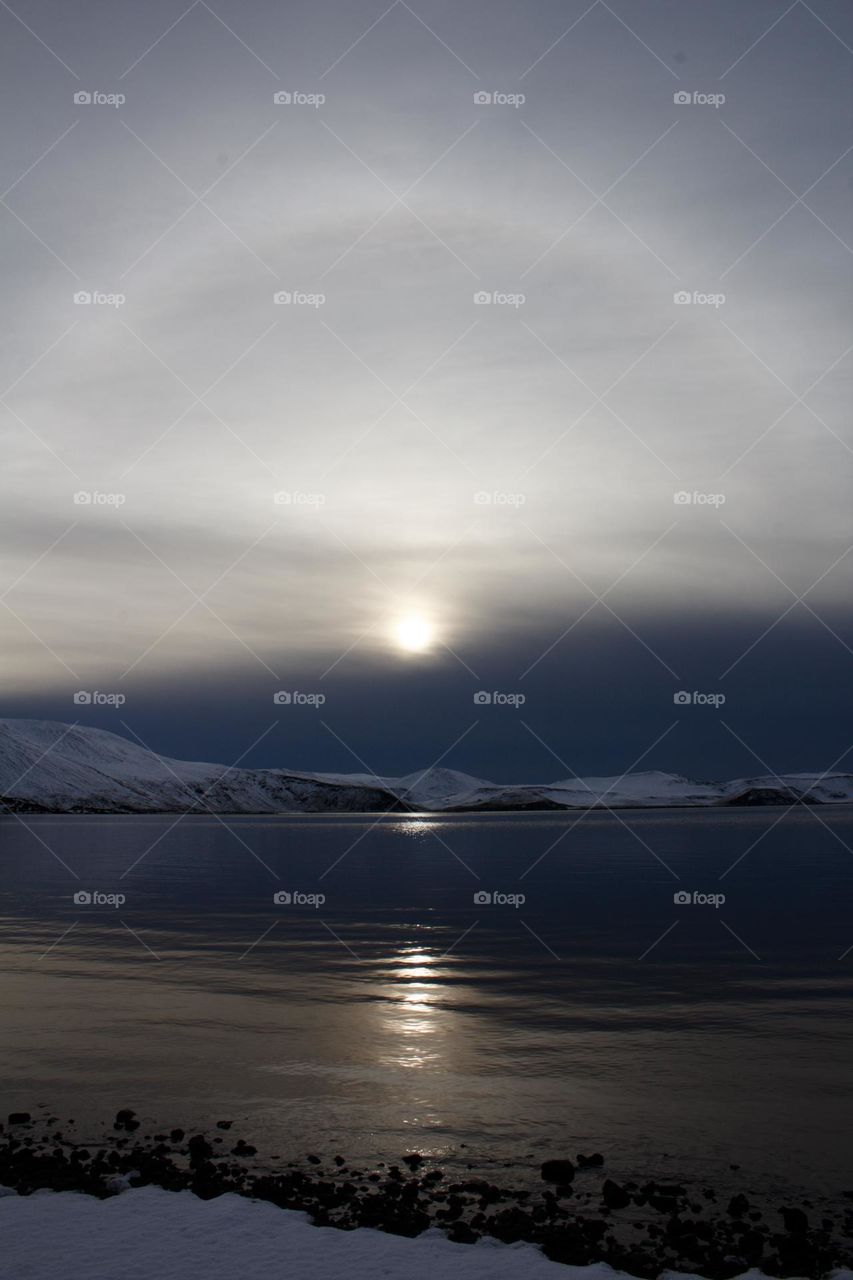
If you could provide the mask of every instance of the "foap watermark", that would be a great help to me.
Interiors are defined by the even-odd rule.
[[[476,505],[487,505],[519,508],[526,503],[526,495],[519,493],[512,493],[496,491],[478,491],[473,496],[473,500]]]
[[[726,898],[724,893],[706,893],[696,890],[690,892],[683,890],[673,892],[673,902],[677,905],[691,905],[712,906],[717,909],[725,904]]]
[[[309,307],[317,310],[326,303],[326,295],[322,293],[309,293],[298,290],[291,291],[281,290],[275,292],[273,296],[273,304],[282,306],[287,305]]]
[[[524,305],[526,301],[526,295],[522,293],[513,293],[496,290],[481,290],[474,293],[473,300],[475,305],[490,305],[511,307],[517,309]]]
[[[726,103],[726,95],[722,93],[709,93],[697,90],[687,91],[674,91],[673,98],[674,104],[679,106],[688,105],[711,106],[718,109]]]
[[[726,695],[722,693],[713,693],[709,692],[680,690],[673,694],[673,703],[677,706],[695,705],[700,706],[711,706],[718,710],[726,703]]]
[[[526,703],[526,695],[522,693],[496,691],[487,691],[481,690],[473,694],[473,703],[478,706],[492,705],[499,706],[511,706],[518,709]]]
[[[105,893],[95,890],[78,890],[73,895],[73,903],[78,906],[109,906],[116,909],[126,904],[126,895],[119,893]]]
[[[278,491],[273,496],[274,505],[283,506],[320,507],[325,505],[326,495],[319,493],[312,493],[295,490],[296,491]]]
[[[322,893],[307,893],[296,890],[290,891],[280,890],[273,893],[273,901],[276,906],[307,906],[316,909],[323,905],[326,901],[326,896]]]
[[[122,293],[116,293],[93,290],[78,290],[73,293],[73,301],[75,305],[92,306],[110,306],[117,309],[126,304],[126,295]]]
[[[273,93],[273,104],[279,106],[307,106],[317,109],[324,105],[327,99],[325,94],[320,92],[306,92],[298,91],[277,91]]]
[[[709,506],[720,507],[726,503],[726,495],[718,493],[699,492],[700,491],[678,491],[673,494],[673,504],[678,505]]]
[[[517,109],[526,103],[526,94],[518,92],[492,91],[474,91],[473,96],[473,103],[477,106],[506,106]]]
[[[282,690],[278,690],[273,695],[273,703],[278,706],[309,706],[318,708],[324,705],[326,701],[326,695],[322,693]]]
[[[510,906],[517,909],[526,903],[526,895],[522,893],[507,893],[496,890],[492,891],[480,890],[473,893],[473,901],[475,905],[480,906],[487,905]]]
[[[722,293],[707,293],[697,290],[679,290],[674,293],[673,300],[675,305],[688,306],[708,306],[718,309],[726,303],[726,295]]]
[[[119,708],[125,705],[127,696],[122,693],[97,691],[79,690],[73,694],[73,704],[80,706],[107,706]]]
[[[73,101],[75,105],[85,105],[108,106],[117,109],[126,104],[126,96],[122,93],[110,93],[97,90],[93,91],[79,90],[73,93]]]
[[[113,507],[118,508],[124,505],[126,501],[126,495],[121,493],[112,493],[97,491],[77,491],[73,496],[73,504],[80,506],[90,506]]]

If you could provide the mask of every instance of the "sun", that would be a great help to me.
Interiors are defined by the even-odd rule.
[[[410,653],[421,653],[427,651],[432,645],[435,635],[434,627],[430,621],[418,614],[407,614],[397,622],[394,634],[397,645],[402,651]]]

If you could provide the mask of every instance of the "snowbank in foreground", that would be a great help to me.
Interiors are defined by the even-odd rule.
[[[0,1197],[0,1280],[174,1280],[238,1280],[253,1275],[285,1280],[494,1280],[613,1280],[621,1274],[603,1264],[577,1268],[551,1262],[530,1244],[510,1246],[486,1240],[472,1246],[452,1244],[435,1230],[411,1240],[363,1228],[350,1232],[312,1227],[306,1215],[229,1194],[204,1202],[187,1191],[174,1193],[147,1186],[102,1201],[72,1192],[37,1192],[24,1198],[13,1193]],[[837,1280],[853,1280],[853,1271],[838,1271]]]
[[[451,1243],[436,1231],[411,1240],[364,1228],[349,1232],[312,1226],[307,1215],[229,1194],[205,1202],[188,1191],[175,1193],[147,1186],[102,1201],[72,1192],[37,1192],[24,1198],[13,1194],[0,1198],[1,1280],[202,1280],[239,1280],[250,1275],[286,1280],[370,1280],[380,1277],[408,1280],[568,1280],[599,1280],[616,1275],[609,1267],[570,1268],[549,1261],[532,1245],[507,1246],[490,1242],[471,1246]]]

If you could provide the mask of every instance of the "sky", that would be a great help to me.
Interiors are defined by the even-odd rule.
[[[0,245],[5,272],[0,350],[0,603],[3,715],[70,720],[115,730],[173,757],[397,775],[439,763],[498,780],[532,781],[656,768],[703,777],[850,768],[853,431],[851,425],[853,225],[853,11],[841,0],[611,0],[320,3],[18,0],[2,6]]]

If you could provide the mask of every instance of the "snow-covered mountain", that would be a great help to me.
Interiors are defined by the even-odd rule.
[[[216,812],[220,813],[557,810],[562,809],[680,807],[806,803],[836,804],[853,802],[853,775],[808,773],[748,778],[725,782],[700,782],[657,771],[614,777],[575,778],[548,784],[497,784],[442,767],[397,778],[313,773],[278,769],[250,769],[168,759],[112,732],[59,722],[0,719],[0,812]]]

